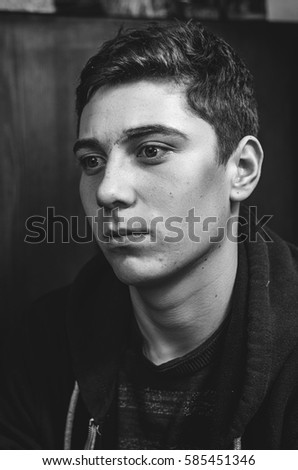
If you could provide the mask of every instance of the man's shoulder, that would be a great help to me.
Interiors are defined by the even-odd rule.
[[[62,311],[66,308],[71,288],[72,283],[47,292],[39,297],[33,302],[27,310],[35,313],[36,314],[41,311],[48,311],[52,313],[55,313],[60,310]]]
[[[284,240],[278,235],[272,231],[268,231],[271,241],[266,243],[268,250],[268,255],[271,269],[271,273],[280,283],[287,280],[291,282],[290,283],[298,286],[298,247],[291,243]]]
[[[71,285],[66,286],[55,289],[44,294],[29,305],[21,314],[19,320],[15,326],[15,329],[22,335],[26,334],[32,343],[40,342],[41,347],[45,344],[47,336],[50,342],[50,337],[55,331],[55,338],[66,335],[66,330],[65,321],[69,296],[71,289]]]
[[[56,322],[56,321],[60,322],[64,321],[71,299],[74,297],[84,296],[86,286],[93,279],[99,279],[101,275],[102,265],[98,256],[94,256],[81,267],[72,281],[66,285],[60,287],[49,291],[43,294],[30,304],[23,315],[26,317],[30,317],[33,319],[42,321],[44,319],[48,318],[48,321]]]
[[[293,244],[289,242],[285,242],[286,245],[288,249],[292,259],[294,265],[297,271],[298,271],[298,246]]]
[[[25,356],[29,357],[28,361],[37,362],[44,360],[48,355],[48,359],[53,358],[57,353],[67,349],[67,340],[66,321],[65,323],[70,286],[66,286],[51,291],[43,295],[33,302],[20,316],[19,320],[14,326],[14,333],[16,338],[19,338],[19,343],[26,349]]]

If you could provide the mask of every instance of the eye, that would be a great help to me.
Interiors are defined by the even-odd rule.
[[[148,158],[156,158],[154,157],[158,156],[158,148],[153,146],[148,146],[143,149],[143,154]]]
[[[146,160],[151,160],[156,161],[162,158],[169,149],[165,148],[155,145],[147,145],[143,147],[142,147],[139,152],[137,157],[142,158]]]
[[[88,156],[83,156],[79,157],[79,163],[80,165],[86,173],[90,174],[91,173],[92,174],[101,168],[102,168],[103,164],[104,163],[102,158],[96,155],[86,155]]]

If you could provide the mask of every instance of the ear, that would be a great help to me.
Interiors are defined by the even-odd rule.
[[[258,183],[261,174],[261,170],[263,159],[263,151],[260,142],[254,136],[245,136],[239,143],[237,148],[228,161],[228,165],[230,165],[231,175],[231,181],[230,200],[234,202],[240,202],[248,198],[254,190]]]

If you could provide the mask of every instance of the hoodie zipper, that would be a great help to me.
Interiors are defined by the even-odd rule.
[[[99,425],[96,424],[93,418],[92,417],[89,421],[88,430],[88,434],[86,442],[84,448],[84,450],[94,450],[97,435],[101,437],[101,433],[99,430]]]

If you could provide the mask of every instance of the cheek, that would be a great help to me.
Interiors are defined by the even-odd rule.
[[[175,216],[185,215],[185,211],[187,212],[189,209],[196,206],[204,199],[208,200],[208,196],[212,190],[212,184],[207,176],[194,173],[190,174],[185,174],[182,173],[178,176],[173,176],[161,182],[152,193],[152,200],[154,200],[154,205],[162,211],[164,211],[170,215]]]
[[[94,207],[96,207],[96,186],[92,180],[91,178],[87,178],[83,173],[80,180],[79,189],[80,196],[82,203],[82,204],[87,215],[91,215],[94,211]]]
[[[202,217],[215,216],[219,216],[223,209],[229,206],[229,194],[225,181],[225,177],[221,169],[217,172],[214,168],[207,168],[198,170],[190,175],[181,174],[180,178],[174,178],[171,183],[164,185],[162,189],[164,197],[157,201],[158,206],[164,214],[172,216],[184,217],[189,214],[190,210],[194,209],[196,214]]]
[[[86,204],[87,194],[88,194],[86,182],[83,175],[82,175],[80,180],[79,189],[80,197],[83,205],[86,210]]]
[[[222,168],[218,167],[214,165],[207,166],[198,170],[194,170],[193,174],[187,180],[185,189],[190,199],[201,204],[216,204],[224,198],[225,199],[227,186],[226,185],[226,176],[224,171]]]

